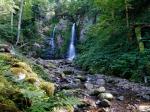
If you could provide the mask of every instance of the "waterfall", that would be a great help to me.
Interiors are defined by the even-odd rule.
[[[51,33],[49,44],[52,50],[53,53],[55,48],[55,43],[54,39],[55,37],[55,33],[56,27],[54,27],[52,34]]]
[[[76,32],[76,26],[75,28],[76,24],[74,23],[72,27],[72,32],[71,39],[69,47],[68,55],[67,59],[68,57],[68,60],[72,61],[75,57],[76,55],[75,46]]]

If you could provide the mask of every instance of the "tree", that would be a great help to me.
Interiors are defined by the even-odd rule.
[[[22,14],[23,10],[24,0],[21,0],[20,5],[19,17],[18,26],[18,30],[17,37],[16,46],[19,42],[20,38],[20,34],[21,26]]]
[[[0,16],[2,16],[10,14],[11,12],[15,13],[15,8],[19,8],[14,4],[16,3],[12,0],[0,0]]]

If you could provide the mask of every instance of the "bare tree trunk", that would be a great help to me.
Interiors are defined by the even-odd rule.
[[[12,38],[11,39],[13,43],[13,26],[14,20],[13,22],[14,16],[12,11],[11,14],[11,32]]]
[[[130,28],[129,21],[129,13],[128,4],[128,0],[125,0],[125,8],[126,12],[125,10],[126,16],[126,23],[128,30]],[[129,30],[127,36],[128,36],[128,40],[130,44],[132,40],[132,39],[130,30]]]
[[[11,33],[13,33],[13,12],[11,12]]]
[[[21,0],[20,5],[19,20],[18,21],[18,30],[17,37],[16,46],[19,42],[20,38],[20,34],[21,30],[20,32],[21,28],[21,24],[22,16],[23,8],[24,0]]]
[[[126,13],[126,23],[128,29],[129,27],[129,13],[127,0],[125,0]]]
[[[139,49],[140,53],[144,53],[144,43],[142,41],[141,28],[142,27],[138,26],[135,28],[136,37],[139,45]]]

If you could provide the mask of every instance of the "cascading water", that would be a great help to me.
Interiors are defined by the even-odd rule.
[[[55,39],[55,33],[56,27],[54,27],[52,34],[51,33],[49,44],[52,50],[52,54],[54,54],[55,46],[54,37]]]
[[[42,58],[47,59],[51,59],[55,58],[55,48],[56,50],[55,41],[55,32],[56,28],[55,26],[52,32],[51,31],[50,38],[49,36],[47,40],[46,38],[45,44],[44,42],[45,48],[43,49],[43,53],[41,55]]]
[[[70,44],[69,46],[68,57],[67,56],[68,60],[72,61],[75,57],[76,55],[75,46],[76,32],[76,26],[75,28],[76,24],[74,23],[72,27],[72,34]]]

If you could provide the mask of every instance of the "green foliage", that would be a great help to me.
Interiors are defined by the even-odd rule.
[[[49,74],[45,71],[44,70],[43,66],[35,64],[33,64],[32,67],[35,72],[40,75],[40,77],[44,79],[45,80],[49,81]]]
[[[0,16],[6,16],[6,15],[11,13],[11,12],[15,13],[15,9],[18,8],[13,0],[1,0],[0,3],[0,8],[1,8],[0,12]]]
[[[144,54],[140,54],[137,48],[138,48],[136,39],[134,35],[132,37],[132,42],[129,42],[128,38],[129,36],[129,32],[134,34],[134,31],[131,32],[126,23],[127,19],[126,17],[128,13],[129,18],[129,22],[132,24],[137,23],[144,23],[149,24],[149,15],[145,15],[149,12],[149,8],[144,8],[149,6],[145,4],[148,1],[144,1],[144,2],[140,0],[137,2],[134,0],[130,0],[132,1],[127,0],[127,4],[126,5],[124,0],[95,0],[95,6],[99,8],[101,13],[100,18],[99,16],[99,21],[88,30],[86,36],[87,36],[86,40],[78,45],[78,48],[79,54],[76,59],[75,63],[79,65],[84,69],[88,70],[93,73],[102,73],[122,77],[136,81],[141,82],[143,82],[144,76],[149,77],[150,75],[147,65],[149,65],[149,51],[145,51],[145,53]],[[131,12],[139,12],[134,16],[136,16],[136,20],[133,18],[134,14]],[[148,37],[149,33],[145,33],[145,37]],[[126,6],[130,12],[126,12]],[[139,7],[143,7],[142,10],[143,11],[139,10]],[[145,31],[149,32],[148,30]]]
[[[80,100],[74,97],[72,97],[65,95],[65,93],[63,90],[62,92],[56,93],[55,96],[50,97],[48,101],[51,105],[50,104],[50,108],[53,109],[55,106],[55,108],[60,107],[64,107],[71,106],[69,107],[82,103],[79,101]]]
[[[66,57],[64,56],[67,55],[66,52],[67,51],[70,40],[71,35],[70,30],[71,32],[71,27],[70,27],[66,29],[67,30],[61,33],[63,38],[63,42],[64,41],[62,46],[59,50],[58,56]]]
[[[16,36],[15,32],[17,31],[15,27],[13,30],[13,32],[11,32],[10,25],[8,24],[2,25],[4,24],[0,24],[0,39],[3,39],[8,41],[9,42],[13,42],[14,41],[16,37],[14,36]]]

